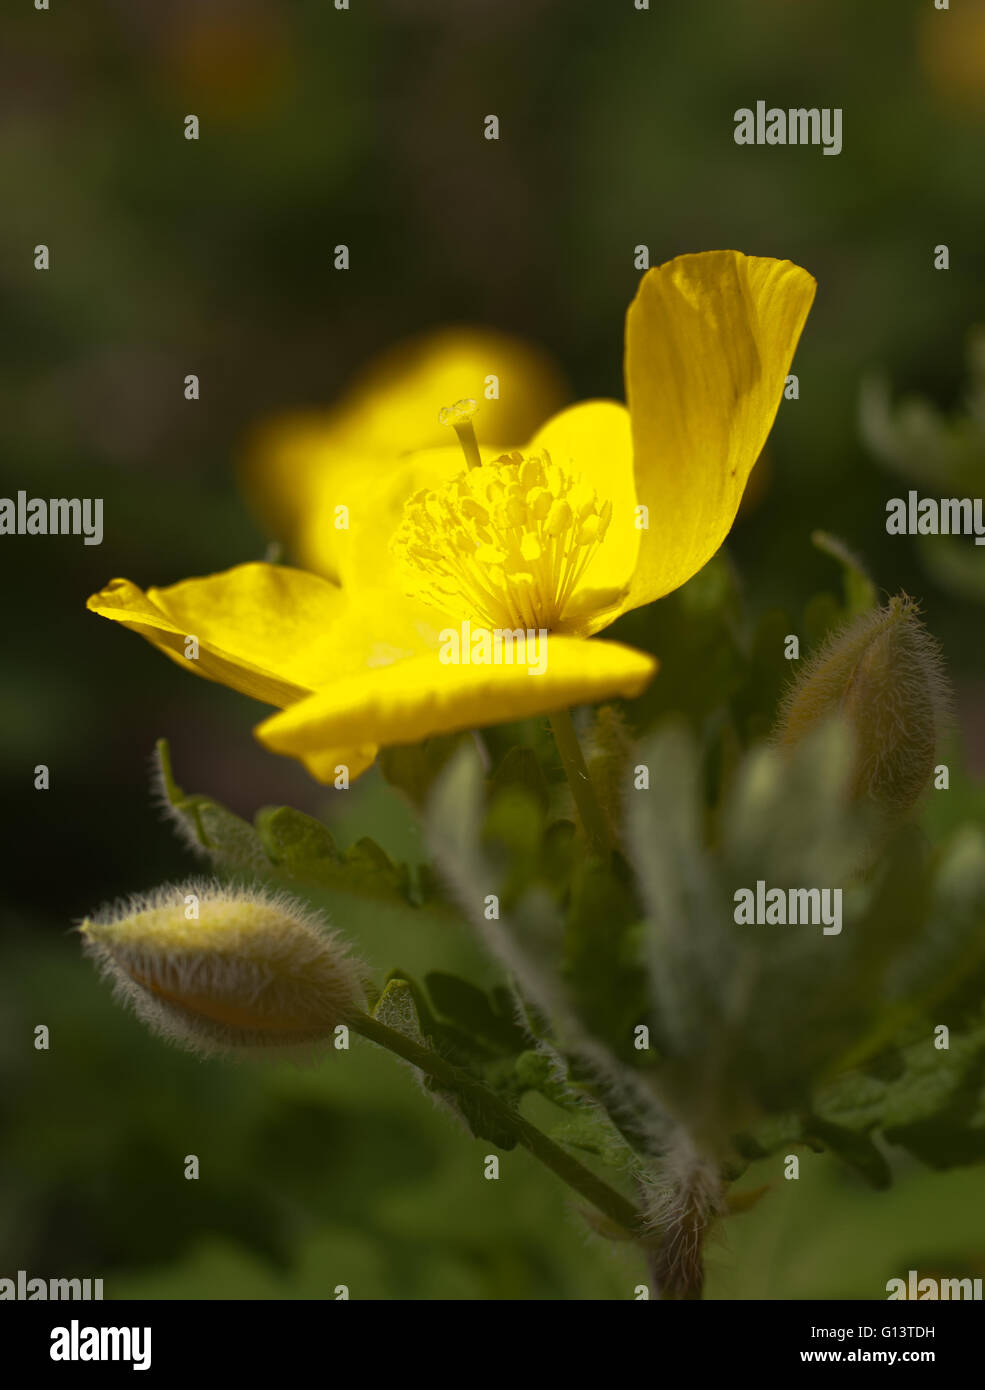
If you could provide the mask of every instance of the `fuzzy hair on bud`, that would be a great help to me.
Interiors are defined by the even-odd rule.
[[[153,1031],[190,1050],[208,1054],[247,1054],[280,1050],[301,1050],[332,1037],[336,1026],[365,1007],[364,972],[318,915],[287,895],[195,879],[140,895],[84,920],[80,926],[85,951],[112,982],[117,998],[128,1004]]]
[[[832,635],[809,661],[786,695],[775,737],[780,747],[791,748],[823,719],[839,714],[847,720],[855,736],[855,761],[851,793],[856,800],[870,800],[888,812],[903,813],[912,806],[931,781],[941,732],[950,714],[950,695],[939,647],[920,620],[918,604],[902,593]]]

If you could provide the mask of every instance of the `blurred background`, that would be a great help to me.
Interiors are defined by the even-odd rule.
[[[514,1155],[500,1184],[477,1181],[484,1145],[457,1132],[389,1059],[364,1049],[314,1070],[201,1065],[161,1045],[112,1004],[67,929],[102,902],[195,870],[149,798],[148,759],[157,736],[170,737],[178,780],[250,816],[261,803],[288,803],[331,820],[343,844],[368,831],[397,859],[421,855],[412,821],[374,773],[335,797],[251,739],[261,706],[180,672],[142,641],[84,612],[85,597],[116,575],[160,585],[264,556],[270,537],[238,492],[235,470],[252,431],[280,411],[331,405],[353,373],[399,339],[436,326],[473,323],[518,333],[554,356],[574,396],[621,395],[622,321],[638,279],[634,248],[646,244],[652,265],[684,252],[728,247],[795,260],[816,275],[820,291],[795,363],[801,397],[784,403],[729,546],[753,614],[781,605],[795,613],[838,575],[809,541],[815,527],[835,532],[863,559],[881,589],[919,596],[957,685],[962,781],[948,815],[981,814],[985,755],[983,611],[977,586],[930,572],[913,540],[885,535],[885,501],[912,486],[859,429],[862,383],[883,371],[897,394],[925,397],[941,443],[954,416],[980,479],[985,447],[968,411],[970,331],[985,320],[985,2],[958,0],[942,13],[928,0],[694,0],[637,11],[629,0],[351,0],[348,12],[324,0],[174,0],[153,7],[98,0],[81,7],[7,13],[0,69],[2,132],[0,494],[105,498],[105,541],[96,548],[75,537],[0,537],[4,608],[0,694],[3,895],[0,970],[0,1275],[103,1276],[108,1297],[330,1297],[341,1282],[358,1298],[629,1298],[641,1272],[629,1255],[586,1238],[551,1177]],[[867,1297],[910,1266],[985,1273],[984,1182],[974,1167],[939,1176],[902,1162],[894,1190],[875,1196],[828,1158],[805,1155],[802,1176],[734,1222],[710,1258],[709,1297]],[[332,912],[377,967],[431,965],[485,978],[463,928],[425,926],[349,904]],[[735,146],[733,112],[756,104],[844,108],[844,151]],[[661,604],[631,638],[660,653]],[[183,1181],[187,1153],[200,1155],[201,1181]],[[51,247],[50,271],[32,268],[37,243]],[[51,767],[50,791],[33,790],[37,763]],[[33,1028],[50,1027],[51,1051],[34,1051]],[[186,374],[200,376],[201,400],[184,400]],[[482,138],[488,113],[500,117],[499,142]],[[182,138],[188,113],[200,117],[201,139]],[[350,246],[350,270],[334,269],[336,244]],[[950,270],[934,270],[937,245],[949,246]]]

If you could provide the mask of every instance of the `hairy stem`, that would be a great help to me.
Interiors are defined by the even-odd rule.
[[[617,1224],[636,1235],[640,1234],[640,1215],[632,1203],[556,1144],[475,1078],[428,1048],[366,1015],[359,1014],[347,1020],[353,1031],[406,1060],[434,1079],[443,1089],[472,1096],[550,1170]]]
[[[648,1255],[650,1275],[656,1297],[662,1300],[699,1300],[702,1296],[704,1277],[704,1249],[709,1232],[726,1210],[725,1194],[719,1164],[714,1158],[699,1151],[688,1134],[681,1130],[668,1147],[661,1178],[641,1194],[647,1214],[647,1225],[654,1233],[658,1242]]]
[[[604,856],[611,847],[611,832],[607,818],[595,792],[569,711],[565,710],[550,715],[550,724],[575,802],[584,831],[594,852]]]
[[[694,1206],[680,1213],[680,1223],[664,1240],[657,1250],[648,1252],[648,1265],[657,1296],[660,1300],[692,1301],[701,1299],[704,1280],[703,1248],[706,1232],[705,1215]]]

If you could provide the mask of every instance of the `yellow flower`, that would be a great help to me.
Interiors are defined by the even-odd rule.
[[[480,445],[500,452],[529,437],[544,419],[565,405],[569,395],[554,364],[542,353],[512,336],[486,330],[446,327],[394,345],[355,377],[341,403],[326,411],[301,412],[275,418],[257,432],[243,469],[245,490],[261,522],[287,544],[294,561],[304,568],[339,580],[339,547],[359,532],[338,529],[335,507],[347,503],[359,513],[367,487],[375,489],[374,506],[390,506],[396,525],[404,499],[394,490],[378,495],[391,467],[410,452],[448,444],[448,431],[439,424],[439,407],[463,397],[478,397],[483,403],[474,425]]]
[[[586,401],[555,414],[527,442],[475,439],[466,407],[449,415],[465,447],[420,447],[423,424],[471,388],[480,399],[482,380],[497,370],[478,353],[462,364],[463,387],[426,398],[427,372],[386,378],[377,396],[364,388],[328,440],[314,432],[294,504],[290,460],[304,457],[295,432],[287,451],[270,450],[269,473],[255,463],[253,480],[282,495],[281,520],[319,574],[258,563],[146,593],[120,579],[89,600],[89,608],[136,630],[180,663],[281,709],[256,729],[266,747],[301,759],[316,778],[328,781],[343,763],[355,777],[382,747],[641,692],[656,671],[654,658],[616,642],[585,640],[631,609],[652,602],[683,584],[711,558],[729,532],[751,470],[769,433],[815,288],[813,277],[791,263],[725,251],[679,257],[645,275],[627,315],[625,369],[628,407],[612,401]],[[537,664],[499,660],[448,662],[447,638],[467,623],[477,630],[547,630]],[[409,454],[394,452],[401,418],[407,420]]]

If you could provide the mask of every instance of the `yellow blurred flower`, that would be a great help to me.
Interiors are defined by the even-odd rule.
[[[299,565],[337,580],[340,575],[340,548],[358,543],[359,526],[346,531],[336,527],[335,508],[342,503],[357,513],[387,505],[396,525],[404,500],[397,487],[389,488],[389,475],[410,452],[448,445],[448,431],[439,422],[439,407],[467,396],[482,401],[474,426],[480,445],[500,452],[530,437],[543,420],[564,406],[569,394],[555,366],[543,353],[513,336],[486,330],[448,327],[401,342],[379,356],[354,379],[341,402],[329,410],[295,413],[273,419],[257,432],[243,468],[243,484],[260,520],[287,545]]]
[[[294,45],[288,26],[273,6],[242,4],[233,7],[211,6],[176,14],[164,21],[160,58],[171,101],[176,87],[190,111],[201,111],[210,120],[225,122],[244,121],[265,114],[290,87],[295,65]]]
[[[641,692],[656,670],[654,658],[615,642],[586,640],[629,610],[654,601],[683,584],[711,558],[731,528],[747,479],[774,421],[788,369],[815,292],[814,278],[791,263],[722,251],[680,257],[645,274],[626,318],[626,405],[598,399],[561,410],[528,437],[530,413],[544,397],[535,358],[525,390],[522,359],[511,344],[445,339],[440,348],[403,355],[366,380],[332,421],[288,426],[254,454],[250,478],[307,564],[321,573],[257,563],[147,593],[120,579],[89,600],[89,608],[138,631],[179,663],[281,708],[256,729],[266,747],[301,759],[317,779],[331,781],[339,764],[357,776],[382,747]],[[542,670],[515,663],[444,663],[443,635],[468,621],[477,629],[547,631]],[[466,450],[436,442],[438,411],[469,392],[483,402],[473,435],[468,409],[450,415]],[[499,401],[485,401],[488,378],[499,377]],[[188,636],[196,637],[197,658],[187,659]]]
[[[925,69],[938,95],[945,104],[974,112],[985,107],[985,0],[962,0],[946,13],[930,6],[921,18],[919,40],[920,55]]]

